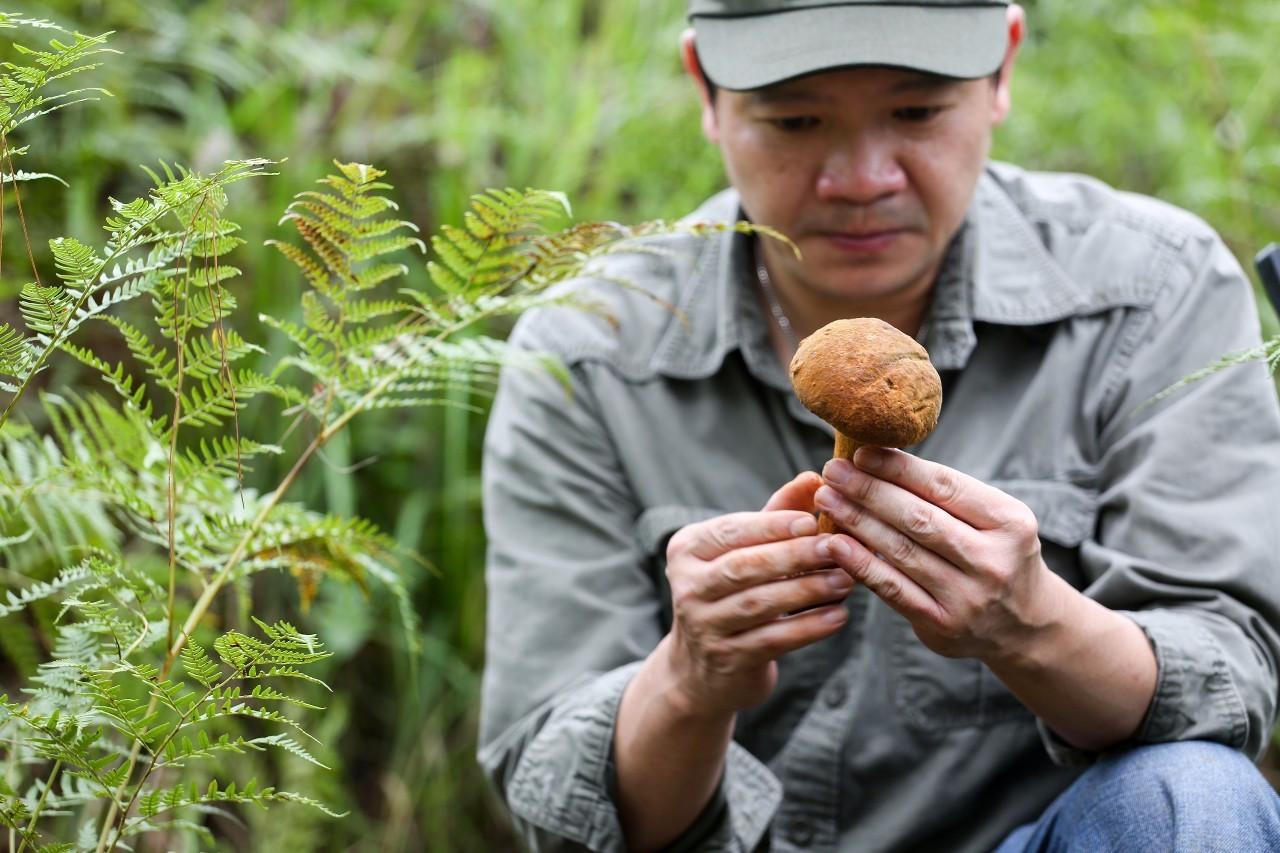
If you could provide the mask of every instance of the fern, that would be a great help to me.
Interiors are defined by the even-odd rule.
[[[0,560],[13,577],[0,600],[0,645],[30,659],[52,644],[48,659],[32,664],[20,700],[0,699],[0,740],[10,745],[8,779],[23,779],[23,789],[0,787],[0,820],[25,847],[115,849],[150,833],[177,832],[217,845],[204,818],[227,806],[298,803],[332,818],[341,815],[313,797],[253,782],[272,766],[255,758],[273,752],[304,768],[326,769],[309,731],[327,687],[315,670],[329,657],[319,639],[283,621],[213,627],[207,616],[228,586],[251,602],[253,576],[277,571],[295,579],[303,612],[323,579],[333,578],[394,596],[409,643],[416,642],[416,614],[400,569],[407,559],[393,538],[366,520],[316,512],[289,496],[299,474],[355,416],[378,409],[444,405],[477,406],[506,366],[564,372],[545,356],[512,351],[484,332],[488,319],[544,305],[578,304],[573,296],[549,290],[614,251],[662,251],[644,238],[714,226],[583,224],[557,230],[570,211],[561,193],[494,189],[473,198],[460,227],[442,228],[419,287],[405,286],[411,253],[427,251],[413,224],[399,219],[383,172],[369,165],[337,163],[337,172],[296,197],[280,221],[293,226],[301,243],[272,242],[307,284],[296,317],[260,317],[293,344],[293,351],[270,355],[235,326],[239,228],[227,215],[227,186],[268,172],[269,160],[243,160],[206,175],[164,163],[150,171],[153,189],[134,201],[112,200],[103,244],[65,236],[50,241],[54,275],[22,287],[17,306],[21,322],[0,328]],[[40,94],[49,83],[91,67],[102,40],[78,37],[32,54],[24,72],[7,65],[0,87],[0,127],[9,127],[75,99]],[[281,481],[264,491],[243,484],[256,457],[286,454],[288,433],[263,439],[240,434],[240,413],[254,396],[310,423],[310,436]],[[79,363],[107,387],[43,394],[33,402],[40,431],[12,415],[56,352]],[[91,322],[118,339],[123,353],[110,356],[74,339]],[[0,25],[45,25],[0,14]]]

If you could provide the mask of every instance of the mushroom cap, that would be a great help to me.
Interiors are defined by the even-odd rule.
[[[833,321],[802,341],[790,364],[791,380],[798,397],[805,406],[857,444],[896,448],[913,445],[924,439],[936,426],[942,399],[941,381],[923,346],[888,323],[876,318],[858,318]]]

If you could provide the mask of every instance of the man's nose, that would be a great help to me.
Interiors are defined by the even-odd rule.
[[[840,201],[864,205],[905,190],[907,182],[906,174],[898,160],[896,149],[884,140],[867,136],[849,140],[831,151],[825,160],[817,185],[818,196],[825,201]]]

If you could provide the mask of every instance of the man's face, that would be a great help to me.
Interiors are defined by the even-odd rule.
[[[1003,119],[1008,107],[1007,82],[987,79],[960,81],[897,69],[859,68],[825,72],[750,92],[719,90],[713,102],[704,102],[704,130],[719,145],[730,180],[739,192],[746,215],[755,223],[776,228],[796,242],[804,257],[799,261],[777,241],[763,240],[770,270],[796,297],[803,293],[821,300],[891,302],[920,295],[931,286],[947,245],[962,222],[988,154],[993,127]]]

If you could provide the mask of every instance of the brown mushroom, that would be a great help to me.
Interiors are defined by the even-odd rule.
[[[942,399],[941,381],[923,346],[888,323],[876,318],[858,318],[833,321],[802,341],[790,364],[791,380],[797,396],[804,405],[836,429],[834,456],[851,460],[857,448],[866,445],[897,448],[913,445],[924,439],[936,426]],[[818,518],[822,532],[834,532],[834,526],[824,513]]]

